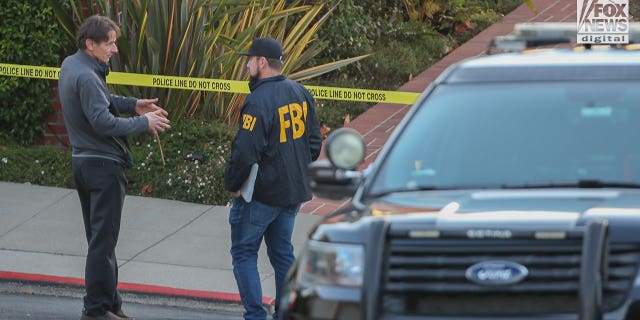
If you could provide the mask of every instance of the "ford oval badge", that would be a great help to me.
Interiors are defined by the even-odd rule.
[[[515,262],[498,260],[493,260],[489,261],[485,261],[474,264],[466,270],[465,277],[469,280],[477,284],[489,286],[495,286],[508,285],[520,282],[529,274],[528,269],[524,266]]]

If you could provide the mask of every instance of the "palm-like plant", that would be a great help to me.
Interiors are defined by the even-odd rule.
[[[119,23],[123,36],[119,40],[119,58],[112,61],[112,70],[124,72],[233,80],[247,80],[243,56],[235,55],[236,51],[245,51],[254,37],[269,36],[282,41],[286,57],[284,73],[296,80],[309,79],[364,58],[368,55],[343,60],[304,70],[299,70],[324,48],[317,39],[316,32],[327,19],[332,9],[327,10],[322,2],[311,5],[301,5],[299,1],[269,0],[265,1],[249,0],[179,0],[162,1],[136,0],[69,0],[69,6],[65,7],[59,1],[49,0],[62,27],[72,39],[85,17],[95,14],[105,15]],[[117,86],[116,91],[122,94],[144,97],[159,97],[166,109],[170,111],[173,121],[198,115],[207,119],[220,118],[235,123],[245,94],[221,92],[140,87]]]

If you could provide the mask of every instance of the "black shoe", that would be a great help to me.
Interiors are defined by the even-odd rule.
[[[123,313],[122,309],[121,309],[116,312],[115,313],[116,316],[120,317],[120,319],[132,320],[136,320],[135,319],[134,317],[131,317]]]
[[[90,316],[83,313],[80,319],[81,320],[118,320],[123,319],[111,312],[107,311],[104,315],[98,316]]]

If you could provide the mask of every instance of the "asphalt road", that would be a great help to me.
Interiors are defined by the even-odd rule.
[[[57,320],[79,319],[82,306],[82,288],[9,282],[0,282],[0,320],[46,319]],[[221,320],[242,319],[242,309],[240,305],[218,302],[157,296],[123,293],[123,311],[139,320],[197,320],[204,319]]]

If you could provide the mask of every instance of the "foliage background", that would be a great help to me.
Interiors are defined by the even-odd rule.
[[[310,81],[309,84],[343,87],[369,88],[381,90],[393,90],[406,82],[439,60],[450,51],[522,4],[522,0],[338,0],[328,0],[328,7],[338,6],[327,22],[318,32],[320,41],[324,42],[326,49],[318,54],[309,64],[318,64],[352,55],[356,56],[366,53],[373,53],[372,57],[354,63]],[[345,117],[354,118],[369,108],[373,104],[326,100],[318,100],[318,116],[332,129],[343,125]]]
[[[235,134],[232,128],[220,123],[210,123],[200,120],[189,119],[179,123],[168,132],[160,137],[165,158],[163,162],[157,140],[149,138],[148,134],[135,136],[131,139],[135,160],[134,167],[127,171],[127,175],[129,182],[129,193],[133,194],[199,203],[224,205],[231,200],[231,194],[224,189],[223,176],[225,161],[230,152],[231,143]]]
[[[145,134],[132,136],[130,140],[134,161],[134,167],[126,171],[128,186],[127,194],[139,195],[207,204],[226,204],[231,198],[231,194],[222,187],[224,166],[235,131],[225,125],[190,119],[181,122],[160,137],[165,158],[164,164],[157,141]],[[69,188],[74,188],[70,151],[51,146],[35,146],[27,148],[16,146],[0,147],[0,181],[24,183]],[[191,160],[194,156],[203,155],[203,160]]]
[[[39,66],[55,66],[61,64],[60,50],[67,43],[64,35],[59,32],[59,27],[52,9],[48,5],[46,0],[23,1],[19,0],[2,0],[0,4],[0,56],[0,62],[7,63],[16,63]],[[31,145],[41,140],[44,133],[43,120],[54,111],[50,99],[51,89],[49,81],[39,79],[2,76],[0,80],[0,141],[10,139],[22,145]]]
[[[286,56],[283,72],[295,80],[312,78],[368,56],[346,58],[339,61],[331,61],[306,69],[301,67],[324,49],[325,44],[318,40],[317,31],[327,19],[331,11],[323,1],[307,4],[296,1],[272,0],[200,0],[196,1],[176,0],[160,1],[102,0],[65,0],[68,5],[58,0],[49,0],[63,29],[70,39],[74,38],[76,30],[86,17],[95,14],[105,15],[118,22],[123,35],[118,39],[119,54],[111,60],[111,70],[135,73],[231,80],[248,80],[243,56],[235,55],[239,51],[246,51],[253,38],[267,36],[278,39],[283,45]],[[113,86],[116,93],[128,96],[145,97],[158,97],[172,116],[174,122],[187,118],[198,118],[206,120],[222,119],[229,123],[236,123],[245,94],[197,90],[188,90],[134,86]]]
[[[304,35],[313,30],[313,37],[306,38],[307,43],[293,41],[289,50],[296,50],[305,57],[290,72],[321,69],[320,76],[312,80],[305,80],[303,84],[392,90],[437,61],[449,51],[520,4],[521,0],[413,0],[395,1],[391,0],[267,1],[236,0],[226,2],[235,5],[244,4],[252,7],[229,11],[225,19],[237,22],[227,24],[227,30],[214,26],[207,27],[219,31],[219,43],[210,50],[221,53],[219,58],[199,57],[214,60],[220,70],[227,68],[234,71],[228,74],[212,73],[205,76],[238,80],[246,77],[241,61],[231,53],[238,50],[245,50],[253,36],[272,36],[282,40],[295,31]],[[201,110],[173,123],[173,128],[160,136],[160,143],[147,134],[132,136],[131,141],[135,167],[127,171],[130,194],[201,203],[225,205],[231,197],[222,186],[223,165],[236,129],[227,112]],[[73,188],[69,151],[43,146],[24,147],[14,141],[3,128],[0,134],[0,180]],[[167,56],[155,56],[159,51],[174,50],[170,55],[180,56],[180,45],[158,49],[153,37],[132,40],[125,35],[121,39],[129,39],[126,45],[119,43],[121,57],[126,50],[132,64],[117,65],[125,71],[140,72],[169,72],[174,75],[194,76],[192,73],[179,74],[184,62],[173,61],[161,67]],[[318,100],[318,113],[322,121],[334,128],[342,126],[347,113],[353,119],[372,104]],[[42,54],[33,53],[33,60],[6,61],[10,63],[42,65],[59,65],[62,55],[52,54],[56,62],[43,63]],[[363,60],[349,60],[350,65],[333,71],[323,66],[348,57],[367,57]],[[48,37],[60,40],[60,46],[50,51],[57,54],[69,38],[56,26],[57,33]],[[153,92],[134,87],[115,89],[146,96],[154,96]],[[122,3],[161,6],[172,1],[149,1],[141,0]],[[166,26],[147,26],[149,34],[170,33]],[[141,28],[145,19],[144,14],[129,18],[134,22],[129,28]],[[285,3],[306,9],[290,15],[283,13]],[[63,5],[63,10],[73,10],[74,0],[54,1]],[[278,12],[277,17],[287,17],[275,22],[265,18]],[[16,109],[28,110],[39,102],[31,102]],[[216,108],[207,98],[201,98],[200,104]],[[7,3],[15,4],[15,0],[0,3],[0,17]],[[34,121],[30,126],[42,129],[42,122]],[[1,83],[0,91],[14,92]],[[211,3],[215,0],[200,0],[189,3]],[[143,50],[134,50],[140,43],[148,47]],[[174,91],[174,99],[187,99]],[[202,54],[205,49],[195,46],[197,54]],[[9,99],[11,106],[18,106],[20,102]],[[307,15],[311,7],[317,10],[312,16]],[[48,81],[32,80],[46,86]],[[195,20],[202,11],[196,10],[194,14]],[[160,152],[160,144],[165,158],[164,164]],[[154,20],[158,23],[168,23],[168,20]],[[277,8],[266,8],[265,2]],[[434,6],[421,7],[423,2]],[[14,16],[4,19],[13,22]],[[251,17],[264,17],[249,21]],[[28,34],[34,26],[28,26]],[[80,21],[71,21],[72,26]]]

